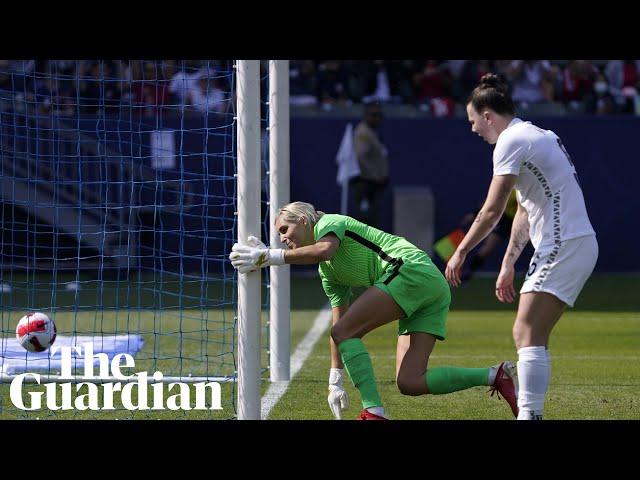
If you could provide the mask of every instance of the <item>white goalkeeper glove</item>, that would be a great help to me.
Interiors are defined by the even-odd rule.
[[[252,272],[258,269],[272,265],[284,265],[284,249],[270,249],[262,242],[257,238],[253,236],[249,236],[246,245],[235,243],[229,256],[232,264],[240,273],[247,273]]]
[[[344,388],[342,382],[342,369],[334,368],[330,368],[328,403],[335,418],[338,420],[342,420],[341,410],[347,409],[349,406],[349,401],[347,392]]]

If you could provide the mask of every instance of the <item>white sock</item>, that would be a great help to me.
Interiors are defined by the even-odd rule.
[[[366,410],[373,414],[378,416],[385,417],[384,408],[380,406],[375,406],[377,407],[370,407]]]
[[[547,392],[550,381],[551,375],[551,359],[548,348],[545,348],[545,351],[547,359],[547,380],[545,388],[545,393]]]
[[[518,403],[519,411],[518,420],[541,418],[543,413],[545,396],[549,384],[550,372],[550,364],[548,355],[544,346],[534,346],[530,347],[525,347],[518,350],[519,360],[517,364],[519,386]]]

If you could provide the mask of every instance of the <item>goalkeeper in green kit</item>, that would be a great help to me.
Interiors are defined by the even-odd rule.
[[[271,249],[252,236],[243,244],[235,244],[229,257],[234,267],[242,274],[271,265],[294,264],[318,264],[323,288],[332,305],[330,392],[328,399],[334,417],[341,419],[341,409],[348,407],[348,399],[342,383],[342,372],[344,367],[361,395],[363,409],[358,420],[388,420],[377,386],[370,357],[361,338],[376,327],[398,320],[398,336],[396,356],[396,384],[402,394],[414,396],[426,394],[445,394],[473,387],[486,385],[503,396],[517,418],[517,383],[515,377],[515,364],[505,361],[493,367],[470,368],[447,366],[428,368],[428,361],[436,341],[446,339],[446,322],[451,298],[448,283],[426,253],[402,238],[371,227],[350,217],[316,211],[313,205],[303,202],[294,202],[281,208],[275,222],[281,240],[289,249]],[[352,287],[369,287],[351,305]]]

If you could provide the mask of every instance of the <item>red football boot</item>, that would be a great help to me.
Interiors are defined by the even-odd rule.
[[[357,418],[356,420],[388,420],[388,418],[374,414],[370,412],[366,409],[364,409]]]
[[[518,412],[517,399],[518,395],[517,370],[516,365],[510,361],[506,361],[492,368],[497,368],[497,371],[494,382],[490,388],[491,396],[493,396],[496,392],[499,399],[501,394],[509,405],[515,417],[518,418]]]

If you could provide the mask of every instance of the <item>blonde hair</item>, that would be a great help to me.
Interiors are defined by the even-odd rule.
[[[285,221],[299,223],[302,218],[306,219],[309,226],[313,228],[315,225],[324,214],[322,211],[316,211],[315,207],[312,204],[298,201],[287,204],[280,208],[278,217],[282,216]]]

